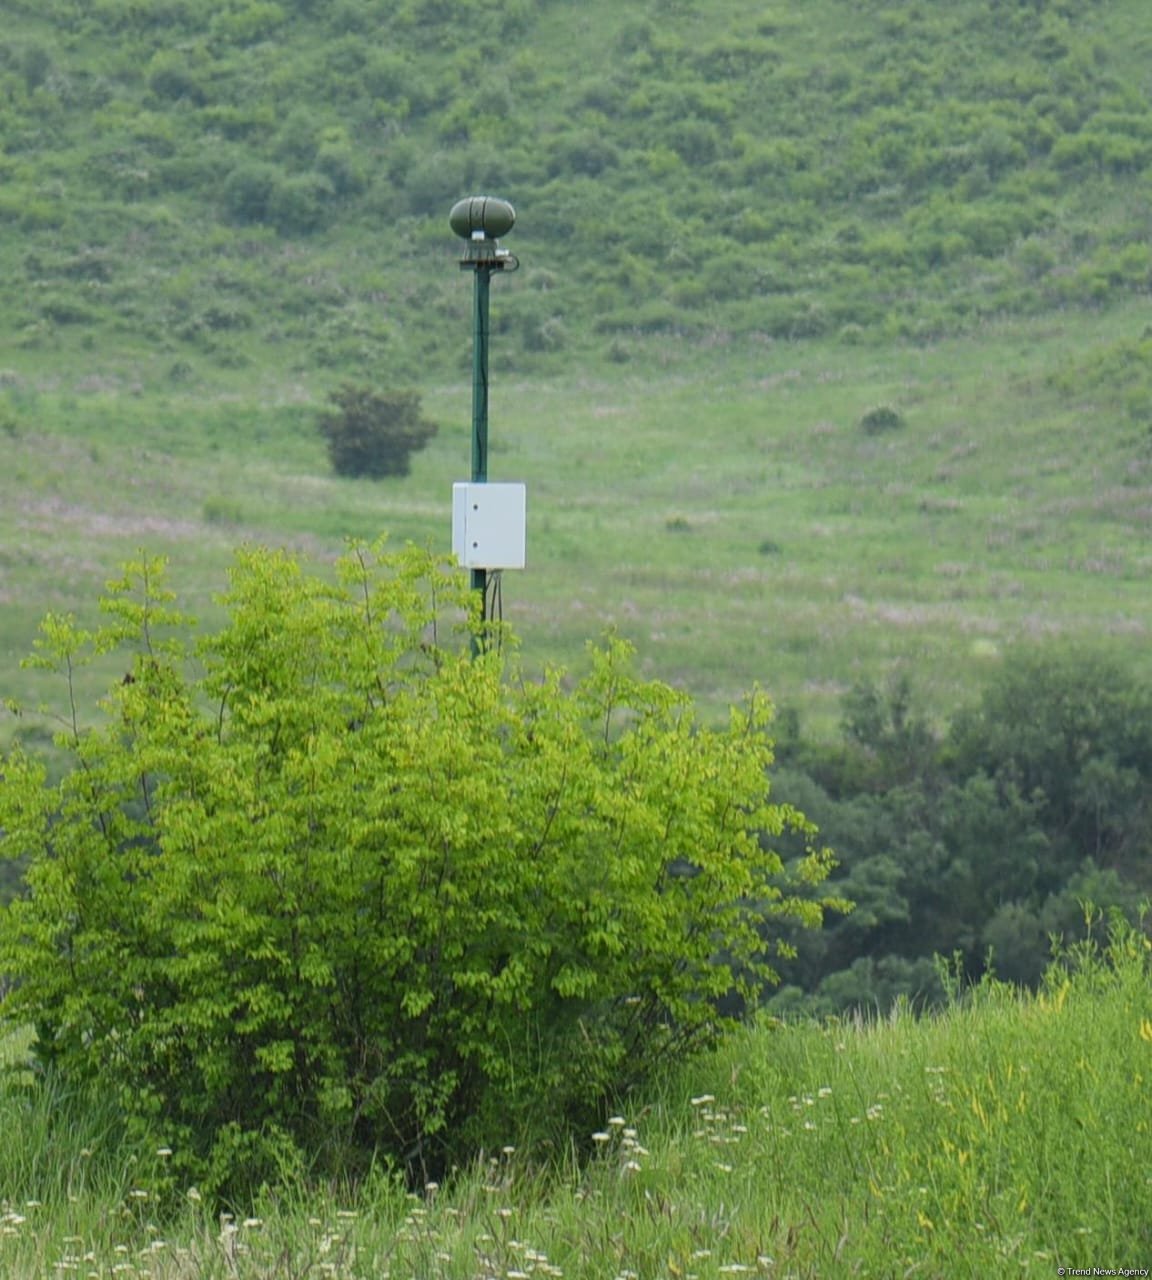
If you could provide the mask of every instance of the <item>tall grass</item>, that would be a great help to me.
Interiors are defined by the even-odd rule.
[[[220,1216],[191,1189],[165,1185],[163,1152],[107,1151],[99,1178],[81,1172],[115,1124],[99,1107],[84,1112],[56,1094],[9,1087],[0,1103],[6,1140],[0,1158],[0,1274],[14,1279],[62,1274],[163,1278],[297,1277],[521,1280],[533,1276],[705,1279],[741,1274],[777,1277],[871,1277],[1050,1276],[1063,1267],[1143,1267],[1152,1259],[1152,1181],[1145,1081],[1152,1070],[1152,994],[1148,940],[1119,926],[1105,947],[1091,941],[1053,964],[1040,993],[1031,996],[991,980],[955,998],[945,1014],[920,1020],[906,1008],[881,1021],[752,1025],[718,1052],[629,1104],[577,1144],[590,1154],[521,1155],[511,1145],[417,1196],[382,1171],[355,1188],[290,1185],[268,1189],[256,1203]]]

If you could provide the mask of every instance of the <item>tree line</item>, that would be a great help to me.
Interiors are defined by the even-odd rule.
[[[797,939],[798,956],[785,968],[784,987],[768,1000],[773,1009],[837,1014],[851,1008],[883,1008],[902,996],[923,1007],[944,996],[938,956],[975,978],[991,966],[997,977],[1028,985],[1040,980],[1057,936],[1067,944],[1084,934],[1086,902],[1137,918],[1152,889],[1152,687],[1128,665],[1103,653],[1084,649],[1022,648],[1009,654],[977,695],[937,729],[917,707],[912,681],[903,674],[886,685],[860,684],[845,697],[839,740],[822,744],[805,738],[795,715],[783,715],[779,728],[776,792],[798,805],[816,822],[839,862],[827,886],[856,904],[851,914],[831,919],[819,934]]]

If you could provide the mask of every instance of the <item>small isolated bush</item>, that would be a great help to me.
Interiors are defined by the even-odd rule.
[[[243,520],[243,507],[234,499],[218,496],[211,496],[205,499],[202,508],[202,518],[207,524],[228,526],[241,524]]]
[[[329,181],[336,196],[343,198],[362,194],[368,187],[368,178],[352,146],[342,143],[327,143],[319,148],[315,161],[317,171]]]
[[[861,430],[870,435],[875,435],[903,429],[906,424],[903,415],[890,405],[880,405],[864,413],[860,419],[858,425]]]
[[[72,698],[57,742],[73,762],[58,780],[19,746],[7,753],[0,799],[0,852],[28,860],[27,895],[0,912],[0,970],[14,981],[1,1010],[36,1031],[34,1053],[49,1074],[114,1095],[145,1137],[174,1150],[172,1170],[207,1190],[240,1192],[307,1157],[314,1169],[348,1172],[355,1157],[388,1156],[423,1178],[540,1122],[579,1118],[663,1066],[712,1042],[725,1023],[717,1001],[734,990],[752,995],[773,975],[761,933],[771,916],[820,923],[812,888],[827,872],[827,858],[815,852],[787,871],[768,845],[787,828],[808,829],[799,813],[768,802],[766,704],[756,696],[721,732],[700,728],[683,693],[633,676],[627,646],[613,639],[592,650],[589,674],[573,683],[560,670],[528,682],[492,644],[471,661],[466,631],[478,624],[464,576],[413,549],[388,558],[361,546],[340,561],[337,575],[310,576],[286,554],[250,549],[237,555],[223,628],[198,640],[163,584],[159,561],[133,563],[103,603],[110,624],[90,635],[58,615],[45,619],[34,664],[70,676],[91,655],[122,651],[127,672],[102,701],[100,722],[85,726]],[[472,620],[447,647],[439,640],[445,614]]]
[[[424,448],[439,428],[422,416],[420,395],[410,390],[387,392],[364,386],[345,384],[329,396],[332,407],[320,413],[319,427],[326,440],[332,466],[338,475],[376,478],[408,475],[411,454]]]

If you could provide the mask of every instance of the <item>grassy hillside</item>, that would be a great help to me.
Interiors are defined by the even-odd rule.
[[[135,1277],[354,1280],[417,1276],[445,1280],[538,1277],[713,1280],[734,1274],[784,1278],[915,1276],[943,1280],[997,1274],[1050,1278],[1058,1267],[1145,1267],[1152,1247],[1148,1216],[1146,1076],[1152,1038],[1147,941],[1122,933],[1106,958],[1084,949],[1033,998],[987,982],[940,1017],[916,1021],[905,1010],[882,1022],[751,1027],[720,1053],[637,1100],[582,1142],[593,1158],[584,1164],[560,1154],[547,1169],[509,1147],[444,1185],[413,1196],[383,1175],[360,1187],[309,1188],[293,1180],[223,1217],[166,1173],[173,1153],[126,1143],[107,1109],[51,1094],[28,1101],[11,1078],[0,1086],[0,1116],[9,1139],[0,1152],[0,1269],[19,1278],[65,1273]]]
[[[535,656],[578,662],[582,640],[612,622],[634,638],[650,670],[690,686],[714,712],[756,679],[827,727],[852,681],[913,665],[931,706],[949,708],[1013,640],[1074,636],[1147,653],[1147,431],[1152,415],[1143,301],[1152,282],[1146,171],[1152,152],[1142,0],[888,4],[817,0],[799,10],[735,1],[572,5],[521,0],[345,0],[333,5],[218,0],[12,0],[0,39],[0,413],[7,455],[0,473],[0,663],[6,689],[35,704],[45,687],[15,669],[45,608],[91,610],[103,579],[139,545],[169,553],[193,607],[209,614],[234,544],[258,538],[329,556],[345,535],[379,532],[448,547],[449,483],[466,475],[470,294],[445,213],[467,190],[495,189],[518,204],[513,244],[524,266],[494,289],[493,477],[530,485],[530,571],[507,580],[505,610]],[[326,391],[346,378],[418,387],[443,430],[406,481],[333,481],[312,422]],[[889,405],[904,429],[870,436],[860,422]]]
[[[455,366],[465,338],[445,211],[472,188],[497,189],[520,207],[516,246],[526,265],[499,352],[504,363],[552,368],[565,349],[626,360],[634,333],[931,338],[988,317],[1103,305],[1150,287],[1152,255],[1146,241],[1152,120],[1143,77],[1151,40],[1141,0],[963,0],[959,3],[816,0],[799,10],[742,0],[567,4],[537,0],[343,0],[337,4],[266,0],[12,0],[0,44],[0,204],[3,329],[19,349],[126,376],[186,378],[213,365],[412,373]]]
[[[1146,393],[1139,308],[1100,318],[1090,337],[1070,322],[1003,326],[922,349],[832,351],[823,344],[770,347],[757,356],[670,348],[663,373],[600,371],[548,380],[504,378],[493,386],[491,475],[529,484],[529,568],[505,577],[505,615],[522,635],[530,665],[549,658],[579,664],[583,641],[612,623],[636,643],[648,671],[691,688],[714,713],[756,681],[824,726],[835,720],[843,693],[858,679],[907,670],[933,710],[955,707],[1011,644],[1073,639],[1121,650],[1146,668],[1152,608],[1146,588],[1152,484],[1146,427],[1122,402]],[[234,547],[243,541],[288,542],[304,554],[329,556],[346,535],[390,534],[448,550],[450,483],[467,475],[469,391],[463,383],[431,389],[425,403],[443,428],[405,480],[351,481],[331,477],[305,390],[265,373],[136,396],[99,388],[40,388],[31,378],[10,389],[0,541],[6,607],[0,615],[5,667],[30,706],[50,691],[35,673],[13,674],[46,608],[92,615],[104,579],[140,546],[172,556],[172,580],[195,612],[210,617]],[[876,406],[894,406],[904,426],[871,435],[859,423]],[[82,686],[89,709],[100,680]]]

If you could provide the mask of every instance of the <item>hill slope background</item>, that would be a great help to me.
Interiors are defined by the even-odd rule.
[[[5,321],[10,337],[32,350],[94,343],[121,361],[146,351],[223,364],[270,360],[290,366],[426,371],[430,357],[451,368],[465,339],[444,221],[450,202],[478,187],[511,196],[522,213],[515,240],[527,266],[500,358],[525,363],[571,343],[596,355],[616,353],[619,334],[650,333],[935,337],[988,317],[1107,303],[1150,286],[1146,170],[1152,151],[1146,69],[1152,38],[1139,0],[968,0],[957,4],[818,1],[797,11],[739,0],[570,5],[526,0],[347,0],[331,5],[263,1],[14,0],[0,45]]]

